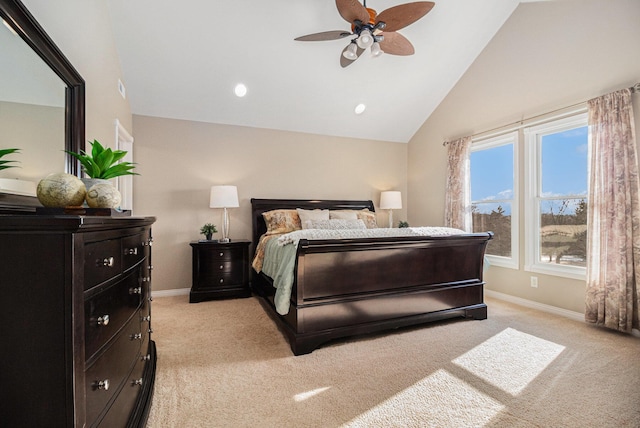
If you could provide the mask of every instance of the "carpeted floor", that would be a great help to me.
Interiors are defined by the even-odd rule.
[[[153,310],[153,337],[158,347],[158,366],[155,391],[148,427],[167,427],[640,427],[640,339],[501,301],[488,298],[489,318],[482,321],[456,320],[331,343],[303,356],[293,356],[286,340],[256,298],[188,303],[188,296],[154,298]]]

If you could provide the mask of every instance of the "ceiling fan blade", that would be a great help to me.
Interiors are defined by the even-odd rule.
[[[295,38],[294,40],[299,41],[318,41],[335,40],[343,38],[352,35],[352,33],[341,30],[336,30],[332,31],[329,31],[311,34]]]
[[[355,0],[336,0],[336,4],[338,11],[342,17],[344,19],[351,24],[353,24],[355,20],[359,20],[364,23],[368,23],[370,18],[369,13],[363,5],[359,1]]]
[[[406,56],[411,55],[415,53],[415,49],[408,39],[407,39],[399,33],[393,32],[383,32],[384,39],[380,43],[380,47],[385,54],[397,55]]]
[[[353,63],[361,56],[364,51],[365,50],[358,47],[357,46],[356,53],[357,57],[353,60],[346,59],[343,55],[343,53],[348,49],[349,45],[343,49],[343,50],[340,55],[340,64],[342,68],[345,68]]]
[[[376,21],[378,22],[382,21],[386,23],[383,31],[390,31],[391,32],[399,30],[413,23],[421,18],[431,10],[435,4],[434,2],[413,2],[392,7],[383,11],[377,16]]]

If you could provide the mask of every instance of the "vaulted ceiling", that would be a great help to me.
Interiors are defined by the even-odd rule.
[[[159,2],[152,0],[108,0],[127,96],[134,114],[225,124],[406,143],[434,110],[518,5],[520,0],[436,0],[434,8],[423,18],[400,31],[414,46],[415,54],[411,56],[384,55],[374,59],[366,53],[345,69],[340,66],[340,56],[350,39],[316,42],[293,41],[298,36],[330,30],[350,30],[349,24],[340,17],[333,0],[276,0],[264,1],[182,0],[178,2]],[[381,11],[404,2],[399,0],[369,0],[366,6]],[[233,95],[236,83],[243,83],[248,87],[247,96],[240,98]],[[367,105],[364,113],[356,116],[354,109],[359,102]]]

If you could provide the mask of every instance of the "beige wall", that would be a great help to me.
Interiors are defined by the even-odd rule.
[[[230,184],[238,187],[240,208],[230,210],[231,239],[251,239],[250,198],[329,199],[372,199],[377,206],[381,190],[399,190],[406,194],[406,160],[408,146],[404,144],[322,136],[134,115],[133,131],[135,137],[134,152],[140,176],[134,177],[134,215],[153,215],[158,218],[154,228],[154,290],[185,288],[191,287],[191,249],[189,242],[204,238],[199,233],[200,226],[211,221],[221,229],[221,210],[208,208],[211,185]],[[395,221],[407,218],[403,209],[394,213]],[[377,220],[386,226],[387,213],[379,213]]]
[[[132,116],[128,101],[122,98],[118,91],[118,81],[121,77],[121,69],[111,28],[108,6],[105,0],[88,1],[84,0],[23,0],[23,2],[60,49],[83,77],[86,84],[86,140],[98,140],[105,145],[115,146],[115,120],[119,119],[123,126],[130,131],[132,126]]]
[[[477,133],[561,108],[640,82],[640,57],[637,53],[640,31],[637,19],[640,14],[640,3],[636,0],[614,0],[604,3],[598,0],[546,2],[521,4],[448,95],[409,143],[408,169],[409,219],[410,223],[443,224],[444,192],[446,173],[446,153],[443,141]],[[539,288],[530,288],[530,273],[524,271],[522,257],[519,270],[491,267],[486,276],[488,289],[577,312],[584,312],[584,282],[539,274]],[[635,95],[636,117],[639,109],[639,95]],[[523,242],[523,227],[519,238]]]

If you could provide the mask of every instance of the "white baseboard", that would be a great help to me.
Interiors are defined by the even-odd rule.
[[[190,288],[183,288],[179,289],[161,290],[156,291],[152,291],[152,297],[168,297],[173,296],[188,295],[190,292]]]
[[[584,322],[584,314],[577,312],[564,309],[553,306],[540,303],[494,291],[485,289],[484,292],[486,296],[494,298],[527,307],[558,315],[578,321]],[[633,329],[631,333],[634,337],[640,337],[640,330]]]
[[[494,291],[485,289],[484,292],[486,296],[516,304],[526,307],[536,309],[545,312],[554,314],[575,320],[584,322],[584,314],[577,312],[568,310],[545,304],[517,297]]]

